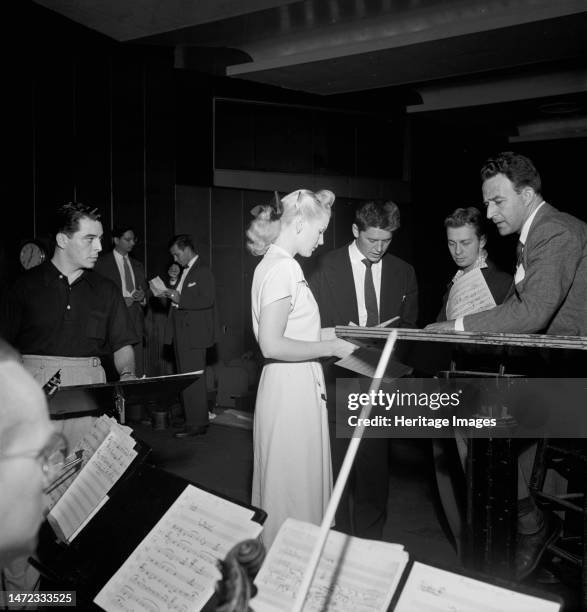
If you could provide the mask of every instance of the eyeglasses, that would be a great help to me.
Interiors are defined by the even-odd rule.
[[[39,462],[43,473],[44,483],[45,488],[52,482],[59,473],[63,465],[68,454],[68,444],[64,435],[58,432],[54,432],[45,446],[39,451],[28,451],[12,454],[4,454],[0,455],[0,460],[19,458],[32,458]]]

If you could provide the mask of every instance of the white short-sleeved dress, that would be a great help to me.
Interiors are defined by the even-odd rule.
[[[325,388],[322,367],[318,361],[290,362],[271,361],[265,364],[260,379],[256,402],[254,424],[254,463],[252,503],[264,509],[269,514],[263,530],[263,542],[269,549],[283,521],[288,517],[320,524],[330,496],[332,487],[332,476],[328,425],[325,398]],[[320,341],[320,318],[317,304],[298,263],[284,249],[272,244],[255,271],[252,286],[252,313],[254,333],[258,341],[259,318],[262,307],[287,296],[292,301],[284,336],[292,339],[308,341]]]

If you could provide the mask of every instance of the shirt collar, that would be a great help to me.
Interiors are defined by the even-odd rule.
[[[362,263],[364,259],[366,259],[365,255],[363,255],[356,245],[356,240],[352,240],[354,241],[348,247],[349,252],[349,256],[351,260],[351,263]],[[377,266],[382,264],[383,256],[378,262],[373,264],[373,266]]]
[[[46,262],[45,268],[43,271],[44,284],[47,286],[53,282],[58,281],[61,277],[65,277],[59,269],[55,266],[51,260]],[[96,277],[92,270],[84,269],[79,277],[72,283],[75,284],[83,279],[90,284],[93,288],[96,287]]]
[[[199,257],[199,255],[195,255],[188,263],[186,267],[186,270],[190,270],[194,265],[198,259]]]
[[[114,251],[112,251],[116,259],[122,261],[126,258],[130,259],[128,255],[129,254],[124,255],[120,253],[115,249],[112,250]]]
[[[480,249],[479,254],[472,268],[466,272],[460,268],[453,277],[451,283],[453,283],[462,276],[471,271],[478,268],[481,269],[488,267],[487,260],[488,255],[486,249]]]
[[[540,209],[545,203],[543,200],[534,211],[528,218],[523,225],[520,233],[519,240],[522,244],[526,244],[527,237],[532,223],[537,213]]]

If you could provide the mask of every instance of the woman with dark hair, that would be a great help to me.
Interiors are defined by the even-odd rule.
[[[321,330],[318,306],[294,256],[310,257],[315,249],[323,243],[323,234],[328,225],[335,196],[329,191],[296,190],[270,206],[257,206],[252,212],[255,218],[247,231],[248,247],[253,254],[264,256],[255,270],[252,286],[252,315],[254,332],[265,360],[256,400],[254,430],[254,463],[252,503],[269,512],[263,534],[264,543],[269,548],[284,520],[289,517],[320,524],[329,499],[332,485],[332,476],[323,373],[318,358],[333,356],[341,358],[350,354],[356,347],[350,343],[335,337],[332,330]]]
[[[443,298],[442,307],[436,321],[445,321],[456,317],[447,315],[447,305],[457,282],[468,273],[474,270],[479,269],[496,304],[501,304],[505,298],[512,284],[512,276],[500,270],[489,260],[485,247],[487,241],[483,218],[479,210],[474,207],[458,208],[446,218],[444,224],[446,229],[448,250],[459,269],[453,277]]]

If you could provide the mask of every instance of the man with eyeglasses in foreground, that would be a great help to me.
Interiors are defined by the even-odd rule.
[[[27,589],[38,587],[38,574],[28,563],[27,559],[35,551],[38,531],[44,515],[43,491],[49,485],[53,463],[57,460],[62,461],[67,452],[65,440],[62,435],[56,433],[50,421],[45,397],[41,388],[21,364],[17,353],[7,344],[0,339],[0,567],[2,574],[1,591],[21,590],[25,584]]]

